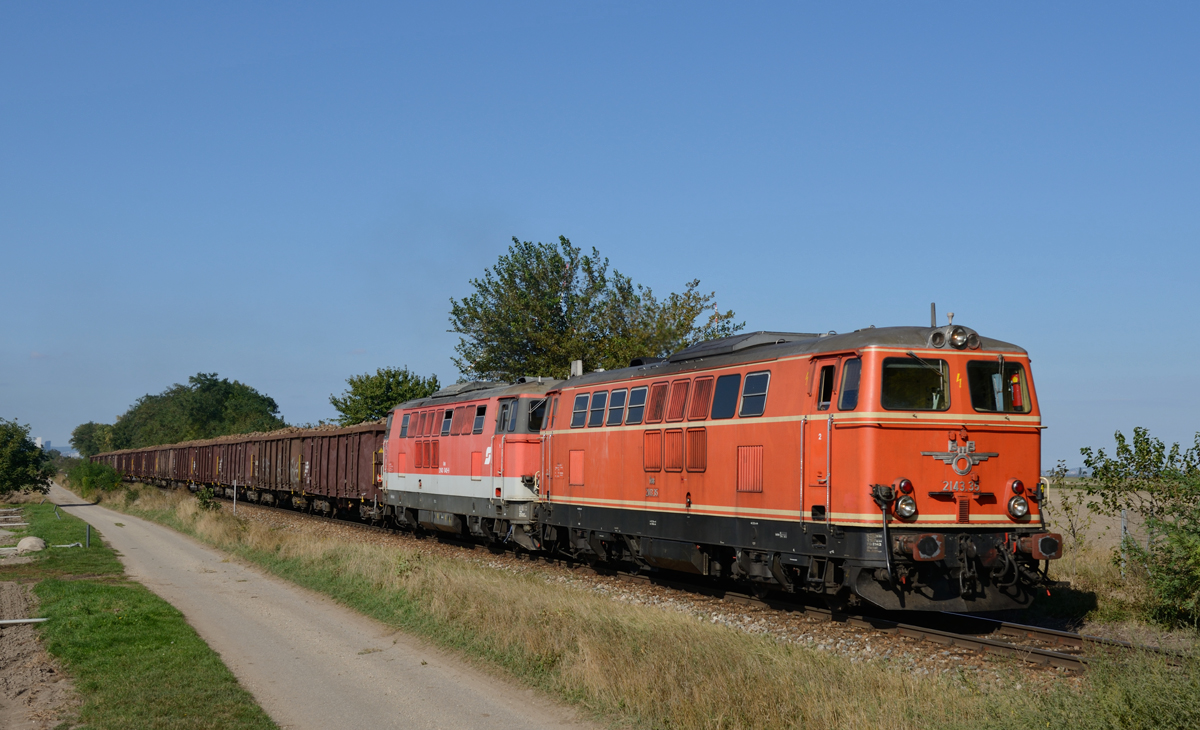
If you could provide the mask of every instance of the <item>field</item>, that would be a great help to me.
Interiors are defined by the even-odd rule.
[[[642,728],[1043,727],[1189,727],[1200,723],[1200,673],[1190,659],[1181,669],[1154,656],[1131,653],[1098,658],[1086,677],[1022,685],[1023,668],[999,663],[1002,681],[982,683],[965,674],[915,675],[886,660],[857,661],[702,620],[682,612],[616,602],[588,590],[547,580],[536,573],[515,574],[414,548],[384,547],[327,539],[306,531],[282,530],[230,514],[228,504],[216,511],[203,511],[189,493],[136,488],[107,496],[104,505],[167,524],[299,584],[327,594],[358,611],[457,652],[468,659],[588,710],[601,720],[617,726]]]

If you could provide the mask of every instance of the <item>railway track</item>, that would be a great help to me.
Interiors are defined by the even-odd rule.
[[[1102,647],[1153,652],[1173,656],[1179,655],[1162,649],[1111,639],[998,620],[969,614],[935,613],[925,617],[906,617],[909,622],[867,612],[843,612],[801,601],[774,596],[759,597],[708,584],[670,578],[639,572],[633,573],[590,566],[586,569],[597,575],[632,583],[649,584],[662,588],[700,595],[741,605],[800,613],[864,629],[902,636],[944,646],[1009,657],[1031,664],[1074,671],[1084,671],[1088,663],[1087,650]],[[388,534],[409,534],[392,528],[357,521],[302,512],[288,508],[251,503],[242,504],[251,508],[269,510],[322,523],[333,523]],[[475,548],[479,544],[438,535],[437,539],[444,544]],[[581,564],[568,559],[547,557],[548,562],[575,567]],[[943,629],[927,625],[935,622],[942,624]]]

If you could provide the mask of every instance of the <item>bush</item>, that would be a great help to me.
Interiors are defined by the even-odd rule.
[[[82,496],[88,497],[98,492],[110,492],[118,488],[122,482],[123,475],[115,469],[107,464],[82,460],[69,470],[67,477],[68,481],[72,487],[80,492]]]
[[[215,511],[220,509],[220,504],[215,497],[214,490],[210,487],[205,487],[197,491],[196,495],[199,507],[203,510],[208,511]]]
[[[1151,593],[1147,612],[1151,618],[1172,625],[1200,626],[1200,433],[1191,448],[1183,450],[1176,443],[1168,450],[1162,441],[1151,437],[1145,428],[1135,428],[1132,445],[1119,431],[1116,435],[1117,451],[1111,458],[1102,450],[1083,449],[1084,462],[1094,473],[1087,492],[1100,501],[1089,506],[1116,517],[1124,510],[1142,515],[1150,532],[1150,542],[1145,547],[1126,537],[1123,547],[1128,556],[1144,567]]]
[[[1200,626],[1200,529],[1152,519],[1147,523],[1155,536],[1147,549],[1132,540],[1126,540],[1126,549],[1130,557],[1146,566],[1147,579],[1154,599],[1148,609],[1152,619],[1166,624]]]

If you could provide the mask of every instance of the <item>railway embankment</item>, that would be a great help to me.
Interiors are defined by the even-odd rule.
[[[58,727],[119,728],[163,727],[180,728],[272,728],[276,726],[213,651],[188,624],[182,614],[126,573],[114,549],[99,530],[88,531],[85,523],[38,495],[37,501],[1,505],[8,517],[0,544],[15,543],[18,538],[33,536],[43,539],[46,548],[18,556],[15,550],[0,551],[0,618],[8,622],[38,617],[45,622],[0,625],[0,726],[17,730]]]
[[[866,631],[779,623],[769,615],[704,604],[703,598],[670,599],[648,587],[583,580],[565,570],[524,569],[512,557],[398,536],[360,531],[362,540],[333,532],[333,522],[304,518],[285,520],[254,508],[201,510],[191,494],[136,487],[105,497],[114,507],[170,526],[279,576],[325,595],[361,613],[596,715],[601,720],[634,727],[1039,727],[1065,725],[1076,727],[1190,727],[1200,722],[1200,673],[1191,658],[1182,665],[1140,652],[1097,653],[1085,675],[1028,667],[1002,658],[981,662],[966,652],[891,644]]]

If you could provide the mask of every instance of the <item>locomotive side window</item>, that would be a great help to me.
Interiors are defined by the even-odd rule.
[[[646,423],[657,423],[662,421],[666,406],[668,383],[663,382],[652,384],[649,396],[649,409],[646,419]]]
[[[623,421],[627,392],[625,389],[613,390],[610,397],[608,416],[606,422],[606,426],[620,426]]]
[[[592,394],[590,415],[588,423],[588,427],[597,427],[603,425],[608,393],[607,391],[600,391]]]
[[[442,436],[446,436],[450,434],[451,429],[453,422],[453,415],[454,411],[451,409],[446,409],[443,414],[443,417],[440,434]]]
[[[820,375],[820,380],[818,392],[818,410],[828,410],[831,404],[832,398],[835,374],[835,366],[831,365],[826,365],[821,368]]]
[[[839,399],[839,410],[846,411],[853,411],[857,408],[861,370],[861,358],[853,358],[846,361],[843,366],[842,379],[842,384]]]
[[[885,359],[883,365],[881,400],[882,408],[889,410],[947,410],[949,406],[948,389],[948,368],[945,360],[929,360],[907,357]]]
[[[530,432],[537,432],[541,430],[546,417],[548,400],[544,398],[540,400],[533,400],[529,401],[528,426]]]
[[[575,396],[571,425],[572,429],[584,426],[586,421],[589,397],[588,393]]]
[[[407,437],[407,431],[409,426],[410,418],[410,414],[405,414],[402,419],[400,432],[399,437],[403,438]]]
[[[716,381],[711,412],[711,419],[725,419],[732,418],[736,413],[738,397],[741,383],[741,374],[732,374],[720,376]]]
[[[968,381],[973,409],[978,411],[991,412],[1026,413],[1031,407],[1026,379],[1023,367],[1020,363],[1004,363],[998,361],[969,361],[967,365]]]
[[[497,424],[497,433],[501,433],[507,430],[510,414],[511,402],[502,402]]]
[[[478,434],[482,433],[484,427],[486,412],[486,405],[481,405],[476,407],[476,412],[473,427],[473,433]]]
[[[765,404],[770,376],[770,371],[755,373],[751,373],[746,376],[742,394],[742,403],[739,417],[761,416],[765,410]]]
[[[633,389],[629,394],[628,413],[625,423],[628,425],[636,425],[642,423],[644,412],[648,388],[642,387]]]

